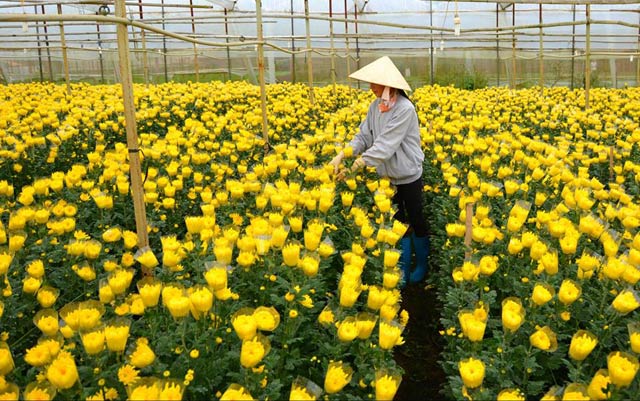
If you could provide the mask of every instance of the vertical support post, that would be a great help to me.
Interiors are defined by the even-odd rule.
[[[464,238],[465,252],[465,261],[470,260],[471,256],[471,250],[472,232],[473,226],[472,222],[473,216],[473,210],[474,202],[468,202],[465,206],[465,234]]]
[[[291,25],[291,52],[292,50],[291,58],[291,62],[292,82],[296,82],[296,62],[295,51],[295,44],[294,19],[294,15],[293,0],[290,0],[290,13],[291,17],[290,21]]]
[[[585,73],[585,111],[589,109],[589,98],[591,75],[591,63],[590,56],[591,38],[590,33],[591,29],[590,14],[590,4],[586,4],[586,28],[585,35],[586,33]]]
[[[544,53],[543,30],[542,25],[543,21],[542,14],[542,2],[539,5],[539,25],[540,23],[539,30],[539,77],[540,95],[542,96],[544,93],[544,56],[543,51]]]
[[[103,84],[105,83],[104,72],[104,67],[103,52],[102,47],[100,30],[100,26],[98,22],[96,22],[97,36],[98,42],[99,62],[100,66],[101,82]]]
[[[635,58],[636,60],[636,86],[640,86],[640,54],[638,54],[637,53]],[[640,53],[640,27],[638,30],[638,52]],[[639,25],[640,23],[640,13],[639,15]]]
[[[311,106],[313,106],[315,102],[314,96],[313,81],[313,74],[312,51],[310,33],[309,10],[309,0],[304,0],[305,14],[306,40],[306,47],[307,51],[306,55],[307,63],[308,78],[309,94],[309,98]]]
[[[70,81],[69,74],[69,69],[67,53],[66,40],[64,30],[64,25],[62,21],[60,21],[59,24],[61,47],[63,59],[64,74],[66,86],[67,95],[71,95]],[[58,2],[57,9],[58,15],[62,15],[62,5]]]
[[[336,77],[335,54],[334,40],[333,19],[332,0],[329,0],[329,27],[330,37],[331,59],[331,68],[330,72],[332,84],[332,93],[335,97],[336,93]]]
[[[496,19],[495,17],[496,25],[496,60],[497,82],[497,86],[500,86],[500,70],[501,66],[500,59],[500,50],[499,27],[499,14],[500,4],[496,2]]]
[[[193,43],[194,57],[194,63],[196,78],[196,82],[199,82],[199,69],[198,56],[197,47],[196,43]],[[190,9],[191,21],[192,30],[193,38],[196,39],[195,32],[195,21],[194,17],[193,0],[189,0]]]
[[[263,133],[265,153],[269,150],[268,124],[267,113],[266,88],[265,85],[264,60],[264,45],[262,21],[262,0],[256,0],[257,37],[258,42],[257,46],[258,54],[258,64],[259,76],[260,92],[262,115],[262,129]]]
[[[44,81],[43,71],[42,60],[42,56],[41,49],[39,24],[37,21],[35,25],[36,28],[38,52],[39,70],[40,78],[40,82]],[[36,5],[34,5],[34,12],[37,16],[38,10]]]
[[[49,80],[53,81],[52,63],[50,49],[48,31],[47,26],[47,22],[43,20],[44,32],[46,49],[47,49],[48,66]],[[41,5],[41,9],[42,15],[45,15],[45,10],[44,5]]]
[[[141,39],[143,55],[143,71],[144,81],[147,85],[149,81],[148,70],[148,56],[146,46],[145,30],[143,29],[141,32]],[[142,0],[138,0],[138,3],[140,20],[143,21],[143,9]]]
[[[131,189],[135,216],[138,241],[138,247],[142,248],[149,245],[148,232],[141,173],[138,139],[136,128],[135,113],[135,106],[133,94],[133,86],[129,54],[129,44],[127,26],[124,24],[117,24],[117,30],[118,48],[120,71],[125,117],[125,122],[130,169]],[[120,18],[126,18],[125,4],[124,0],[116,0],[116,16]],[[143,267],[143,272],[145,276],[152,276],[153,272],[149,269]]]
[[[345,42],[346,58],[347,78],[351,74],[350,69],[349,41],[348,32],[348,23],[347,21],[348,17],[347,0],[344,0],[344,7],[345,29]],[[358,87],[360,87],[360,81],[357,81]]]
[[[575,39],[576,25],[575,27],[576,19],[576,6],[574,3],[572,6],[573,23],[572,28],[572,37],[571,60],[571,82],[570,87],[572,91],[574,89],[575,71],[575,62],[576,54],[575,43]]]
[[[227,80],[230,81],[231,79],[232,69],[230,53],[230,49],[228,45],[226,48],[227,62],[227,66],[228,76]],[[225,7],[224,12],[224,16],[225,36],[225,40],[227,44],[229,41],[228,17],[228,11]]]
[[[358,29],[358,24],[357,20],[358,12],[358,6],[356,0],[354,0],[354,21],[355,35],[356,35],[355,39],[356,45],[356,70],[360,69],[360,50],[359,46]]]
[[[434,57],[433,34],[433,29],[430,29],[430,52],[429,50],[430,58],[430,84],[434,86]],[[430,27],[433,27],[433,0],[430,0],[429,5],[430,3]]]
[[[512,89],[516,89],[516,72],[517,74],[516,67],[516,41],[515,28],[512,31],[512,63],[511,86]],[[515,3],[512,3],[512,26],[515,27]]]
[[[165,82],[169,82],[168,75],[167,56],[166,37],[164,34],[162,38],[163,48],[163,56],[164,70],[164,74]],[[161,0],[161,9],[162,25],[162,29],[166,31],[165,17],[165,13],[164,0]]]

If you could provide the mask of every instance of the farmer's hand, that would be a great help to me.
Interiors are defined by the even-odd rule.
[[[329,163],[329,165],[333,166],[333,170],[334,174],[338,174],[340,165],[345,156],[344,152],[342,151],[336,155]]]
[[[364,167],[365,166],[365,162],[363,158],[359,157],[353,162],[353,163],[351,167],[351,172],[355,172]]]

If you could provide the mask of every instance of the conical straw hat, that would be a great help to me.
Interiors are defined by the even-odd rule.
[[[349,75],[348,77],[366,82],[373,83],[394,88],[411,91],[411,88],[402,75],[388,56],[383,56]]]

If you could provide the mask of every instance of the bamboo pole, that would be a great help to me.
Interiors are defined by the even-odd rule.
[[[309,94],[309,98],[311,106],[315,104],[313,84],[313,72],[312,53],[310,52],[306,54],[307,62],[308,78]],[[306,45],[308,50],[311,50],[310,31],[310,26],[308,17],[309,15],[309,0],[304,0],[305,13],[306,19],[305,18],[306,38]]]
[[[434,85],[434,57],[433,34],[433,29],[430,29],[430,46],[429,50],[430,60],[430,85]],[[433,28],[433,0],[430,0],[429,5],[430,3],[430,8],[429,12],[430,16],[430,27]]]
[[[47,27],[47,23],[45,20],[43,25],[44,29],[44,32],[45,42],[47,53],[48,65],[49,81],[53,81],[52,63],[51,56],[49,41],[48,31]],[[41,11],[44,18],[45,15],[45,10],[44,5],[41,5]]]
[[[40,35],[39,24],[36,23],[35,26],[36,27],[37,43],[38,49],[37,47],[39,66],[40,82],[43,82],[44,80],[42,61],[42,56],[40,40]],[[37,7],[38,6],[34,5],[34,10],[36,15],[38,12]]]
[[[166,35],[162,36],[163,49],[163,53],[164,73],[165,82],[169,81],[168,75],[167,54],[166,39]],[[166,30],[165,21],[165,11],[164,0],[161,0],[161,4],[162,6],[161,10],[162,24],[162,30]]]
[[[262,126],[263,138],[265,142],[264,147],[266,153],[268,152],[270,145],[269,146],[268,128],[267,107],[265,82],[264,61],[263,27],[262,24],[262,0],[256,0],[256,11],[257,33],[258,45],[257,43],[258,57],[258,65],[259,75],[260,93],[262,116]]]
[[[354,0],[354,28],[355,32],[356,54],[356,69],[359,70],[360,68],[360,50],[358,34],[358,5],[356,0]]]
[[[333,15],[332,0],[329,0],[329,14],[330,18],[329,23],[330,45],[331,53],[331,68],[330,72],[332,83],[332,93],[335,97],[336,93],[336,75],[335,54],[334,41],[333,18],[332,20]]]
[[[346,61],[347,77],[348,81],[350,79],[349,77],[351,73],[350,68],[349,46],[348,23],[348,19],[347,0],[344,0],[344,9],[345,37],[345,41]],[[361,81],[357,81],[359,88],[359,82]]]
[[[516,42],[515,29],[512,33],[512,63],[511,86],[512,89],[516,89]],[[515,2],[512,5],[512,25],[515,26]]]
[[[198,57],[197,44],[193,42],[194,59],[194,63],[196,78],[196,82],[199,82],[199,68]],[[194,38],[196,37],[195,32],[196,34],[194,15],[193,0],[189,0],[190,7],[191,23],[192,31]]]
[[[296,65],[295,48],[295,44],[294,21],[294,15],[293,0],[290,0],[290,10],[291,16],[290,20],[291,32],[291,64],[292,78],[292,82],[296,82]]]
[[[105,83],[104,70],[104,64],[102,47],[101,38],[100,27],[99,23],[96,22],[97,39],[99,55],[99,60],[101,79],[101,83],[103,84]]]
[[[228,11],[225,7],[224,12],[224,17],[225,15],[224,22],[225,32],[226,38],[225,36],[225,41],[227,44],[226,48],[227,64],[228,76],[227,80],[230,81],[232,76],[232,69],[230,53],[230,48],[228,45],[229,41],[228,18]]]
[[[575,46],[575,25],[573,25],[572,28],[572,48],[571,53],[573,57],[571,59],[571,84],[570,86],[572,91],[574,88],[574,83],[575,77],[574,79],[575,71],[575,55],[576,51]],[[576,7],[574,4],[572,7],[572,12],[573,20],[575,23],[576,13]]]
[[[148,55],[146,47],[146,30],[141,28],[141,39],[143,62],[143,77],[145,84],[149,84],[148,63]],[[144,20],[143,11],[143,5],[141,0],[138,0],[138,5],[140,20]]]
[[[69,72],[69,66],[68,62],[66,42],[65,38],[64,25],[62,21],[60,21],[59,25],[61,45],[63,60],[64,74],[67,94],[70,96],[71,92]],[[57,11],[59,15],[62,15],[62,5],[57,3]]]
[[[543,20],[542,15],[542,3],[539,6],[539,23],[541,27],[539,29],[539,77],[540,95],[543,96],[544,92],[544,50],[543,33],[542,24]]]
[[[473,214],[473,210],[474,202],[468,202],[465,206],[465,234],[464,238],[465,252],[465,261],[469,261],[471,257],[472,247],[471,249],[472,234],[473,226],[472,222]]]
[[[586,6],[586,19],[587,19],[585,36],[586,34],[586,38],[585,71],[584,75],[585,77],[585,111],[589,109],[589,98],[591,75],[591,67],[590,54],[591,50],[590,25],[590,6],[588,3]]]
[[[638,57],[636,57],[636,86],[640,86],[640,56]],[[638,46],[638,53],[640,53],[640,42],[639,40],[637,44]],[[638,37],[640,37],[640,26],[638,29]],[[639,14],[639,21],[640,19],[640,12]]]
[[[497,34],[499,27],[499,11],[500,7],[499,3],[496,3],[495,21],[496,23],[496,62],[497,82],[497,86],[500,86],[500,69],[501,65],[500,60],[500,38],[498,34]],[[457,1],[456,3],[456,8],[457,6]]]
[[[138,248],[141,249],[149,245],[146,214],[144,200],[144,192],[142,184],[142,177],[140,163],[140,152],[136,128],[135,111],[135,106],[133,92],[133,86],[129,54],[129,46],[127,26],[123,24],[118,24],[117,28],[119,61],[121,82],[125,116],[125,123],[130,169],[131,190],[132,194],[138,241]],[[126,14],[124,0],[116,0],[116,8],[115,12],[118,17],[125,18]],[[143,266],[143,272],[145,276],[153,276],[153,272],[149,269]]]

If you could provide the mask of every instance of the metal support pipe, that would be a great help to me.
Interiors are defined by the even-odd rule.
[[[144,192],[142,184],[142,177],[140,163],[140,152],[136,128],[135,113],[135,106],[133,92],[133,86],[129,53],[129,44],[127,26],[124,24],[118,24],[117,28],[119,61],[125,119],[125,123],[130,170],[130,179],[136,225],[138,244],[138,248],[142,249],[149,245],[146,214],[144,199]],[[116,0],[116,15],[121,18],[126,18],[126,13],[124,0]],[[153,276],[153,271],[145,267],[141,267],[145,276]]]
[[[586,3],[586,28],[585,32],[586,38],[585,71],[585,111],[589,110],[589,96],[591,80],[591,63],[590,58],[591,48],[591,39],[590,34],[591,30],[590,13],[590,5]]]
[[[194,58],[194,63],[196,78],[196,82],[199,82],[199,68],[198,59],[197,44],[193,42]],[[196,38],[195,22],[194,17],[193,0],[189,0],[190,7],[191,23],[192,31],[194,39]]]
[[[47,21],[44,21],[44,30],[45,42],[47,53],[48,65],[49,81],[53,81],[52,63],[51,56],[49,41],[47,25]],[[43,17],[45,14],[45,10],[44,5],[41,5],[41,10]]]
[[[37,39],[38,49],[37,47],[39,66],[40,82],[43,82],[44,80],[42,61],[42,59],[40,39],[39,24],[37,23],[35,24],[36,30]],[[36,5],[34,5],[34,10],[35,14],[38,14],[38,10]]]
[[[305,19],[306,39],[306,48],[310,51],[306,55],[307,62],[308,80],[309,94],[309,98],[311,106],[313,106],[315,102],[314,96],[313,81],[313,66],[312,59],[310,34],[309,11],[309,0],[304,0],[305,15],[307,18]]]
[[[269,144],[268,129],[267,106],[264,65],[264,45],[263,38],[262,15],[262,0],[256,0],[256,12],[257,36],[258,64],[259,76],[260,92],[262,116],[262,124],[263,138],[265,142],[264,147],[266,154],[268,151],[270,146]]]

